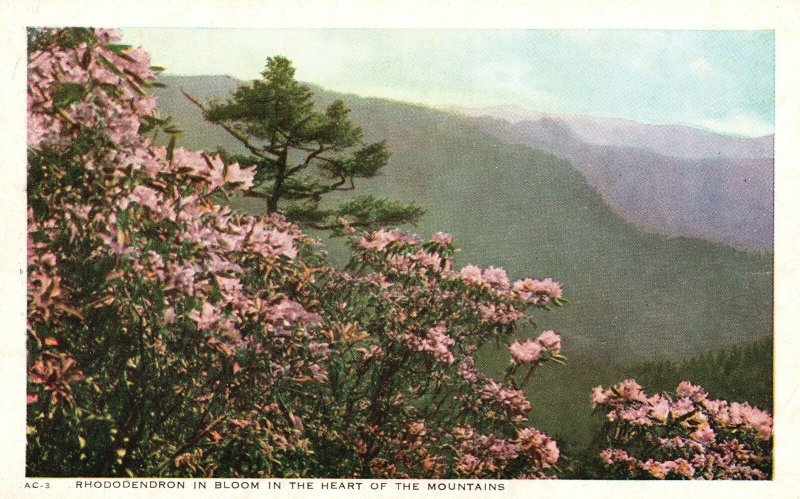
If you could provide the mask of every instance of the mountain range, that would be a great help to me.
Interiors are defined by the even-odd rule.
[[[712,240],[754,250],[771,251],[773,239],[773,136],[753,138],[729,136],[681,125],[649,125],[628,120],[575,115],[559,115],[536,112],[513,107],[455,108],[450,111],[474,117],[482,128],[508,143],[526,145],[550,152],[568,160],[585,175],[588,181],[619,214],[649,230]]]

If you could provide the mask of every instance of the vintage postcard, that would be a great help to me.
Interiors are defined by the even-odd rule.
[[[612,497],[709,493],[791,495],[796,414],[796,295],[793,148],[796,134],[793,5],[699,3],[695,17],[664,4],[613,2],[608,11],[576,1],[563,6],[463,2],[402,11],[387,2],[352,2],[335,7],[319,2],[279,7],[208,2],[187,10],[144,2],[77,16],[57,1],[38,10],[20,7],[9,34],[11,83],[8,148],[19,162],[9,164],[6,316],[13,317],[1,369],[14,386],[5,419],[10,451],[0,487],[14,497],[119,495],[324,497],[351,494],[377,497],[575,495]],[[698,481],[718,481],[712,492]]]

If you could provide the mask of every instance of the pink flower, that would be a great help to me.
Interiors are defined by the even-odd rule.
[[[546,349],[551,352],[556,354],[560,353],[561,349],[561,336],[559,332],[549,330],[543,332],[536,340]]]
[[[233,302],[242,292],[242,286],[241,281],[237,278],[232,278],[215,275],[216,279],[221,292],[226,299]]]
[[[163,319],[165,324],[173,324],[176,318],[176,314],[174,308],[170,306],[170,307],[165,308],[163,314]]]
[[[491,266],[483,271],[483,280],[493,288],[497,290],[506,290],[509,286],[509,281],[508,276],[505,270],[501,268]]]
[[[460,274],[462,280],[467,283],[479,286],[484,283],[482,271],[479,267],[472,265],[467,265],[461,269]]]
[[[541,343],[531,339],[529,339],[522,343],[516,341],[511,345],[508,348],[514,361],[518,363],[531,363],[535,362],[539,359],[542,349]]]
[[[257,222],[253,226],[251,231],[247,239],[248,246],[263,256],[271,258],[282,256],[292,260],[296,258],[298,251],[294,243],[294,238],[290,234],[268,226],[262,222]]]
[[[459,376],[466,381],[474,383],[478,378],[478,373],[475,367],[475,362],[473,357],[465,357],[463,361],[459,364],[458,369]]]
[[[442,232],[438,232],[430,237],[430,242],[442,246],[448,246],[452,244],[453,240],[453,236],[450,234]]]
[[[716,437],[715,433],[712,429],[708,427],[703,427],[705,428],[700,428],[691,433],[691,437],[698,442],[705,444],[711,444],[715,442]]]
[[[527,278],[527,279],[516,281],[513,285],[512,289],[519,299],[535,305],[545,305],[555,299],[562,297],[562,285],[549,278],[542,280]]]
[[[271,308],[270,321],[277,326],[281,331],[285,328],[291,327],[296,325],[305,326],[318,325],[321,321],[321,317],[317,314],[309,312],[300,304],[291,300],[285,299]]]
[[[218,323],[221,317],[219,311],[210,303],[204,300],[201,311],[194,310],[188,314],[188,317],[197,323],[197,330],[208,330]]]
[[[655,395],[648,400],[650,405],[649,414],[651,418],[659,422],[665,422],[669,415],[670,405],[668,400],[660,395]]]
[[[411,334],[402,335],[402,337],[411,349],[419,351],[425,351],[431,353],[437,360],[446,364],[452,364],[455,358],[449,348],[455,343],[453,339],[448,336],[446,328],[442,322],[430,329],[424,339],[418,337]]]
[[[421,241],[418,237],[410,235],[397,229],[389,230],[381,229],[363,237],[358,238],[356,243],[363,248],[379,251],[383,251],[390,245],[394,243],[403,244],[417,244]]]
[[[690,398],[685,397],[676,401],[671,405],[671,409],[672,417],[677,419],[682,417],[686,415],[695,410],[694,404]]]
[[[650,473],[654,477],[658,479],[665,479],[667,474],[668,470],[661,462],[656,461],[652,459],[648,459],[650,460],[639,464],[640,468]]]
[[[674,462],[673,472],[686,478],[693,478],[695,474],[695,470],[693,466],[686,460],[682,458],[678,458]]]
[[[624,400],[627,400],[641,402],[646,402],[646,397],[641,387],[634,379],[629,379],[621,382],[615,387],[619,393],[619,397]]]
[[[248,190],[253,186],[255,173],[256,165],[246,168],[240,168],[237,162],[226,166],[224,179],[226,183],[239,184],[237,187],[243,190]]]
[[[555,465],[558,460],[560,453],[556,442],[546,434],[534,428],[523,428],[518,431],[517,440],[520,450],[529,454],[540,461],[545,468]]]
[[[456,471],[460,474],[469,476],[478,473],[482,461],[473,455],[471,454],[464,454],[459,457],[459,460],[456,466]]]
[[[707,398],[708,394],[701,387],[694,385],[687,381],[683,381],[677,386],[676,390],[677,394],[682,397],[687,397],[691,398],[695,402],[699,402]]]
[[[591,396],[591,400],[594,405],[602,405],[608,403],[608,397],[611,391],[607,391],[601,386],[597,386],[593,388]]]
[[[328,380],[328,373],[326,369],[318,364],[312,363],[309,367],[312,374],[312,378],[316,381],[320,383],[326,383]]]
[[[523,418],[531,409],[530,403],[522,390],[511,390],[492,380],[489,381],[482,390],[482,398],[493,400],[505,408],[507,412],[513,415],[515,420]]]
[[[478,306],[478,310],[480,317],[480,322],[485,323],[512,324],[521,318],[522,314],[512,307],[504,303],[480,303]]]
[[[643,404],[641,405],[635,405],[627,409],[620,412],[620,418],[630,422],[631,424],[643,426],[652,426],[652,422],[649,418],[650,407]]]
[[[766,440],[772,436],[773,426],[773,417],[766,412],[748,405],[734,402],[730,406],[729,410],[731,423],[735,425],[742,425],[755,430],[759,439]]]

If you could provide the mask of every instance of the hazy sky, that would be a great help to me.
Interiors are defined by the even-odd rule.
[[[436,107],[455,106],[473,107],[509,104],[549,112],[622,117],[653,123],[682,123],[728,133],[752,136],[769,134],[774,132],[774,36],[772,31],[556,30],[299,29],[128,29],[123,30],[126,44],[140,45],[152,54],[154,65],[164,66],[172,75],[225,74],[248,80],[259,78],[267,56],[282,54],[294,61],[299,79],[333,90],[420,103]]]

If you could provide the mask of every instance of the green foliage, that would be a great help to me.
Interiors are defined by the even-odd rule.
[[[277,56],[269,58],[261,79],[236,89],[225,103],[216,98],[207,107],[197,99],[186,94],[195,104],[202,108],[206,119],[221,126],[245,147],[246,154],[227,154],[228,158],[233,159],[246,166],[257,165],[256,184],[247,194],[265,199],[267,213],[280,211],[306,227],[329,230],[340,228],[339,217],[345,217],[351,226],[367,228],[414,222],[422,215],[423,210],[412,203],[407,204],[366,197],[332,208],[323,206],[323,198],[328,194],[355,189],[355,180],[375,177],[387,163],[390,154],[385,141],[362,143],[364,132],[349,119],[350,109],[340,100],[333,101],[321,113],[315,109],[312,90],[295,80],[295,70],[288,58]]]
[[[744,401],[766,410],[771,410],[773,403],[773,346],[771,337],[765,337],[754,342],[702,353],[697,356],[680,361],[668,360],[653,361],[636,365],[628,369],[628,376],[636,379],[649,391],[655,392],[669,390],[681,381],[689,380],[706,388],[712,393],[724,399]]]
[[[36,51],[58,46],[66,48],[75,48],[84,43],[92,46],[96,40],[90,28],[69,28],[57,31],[46,28],[40,28],[32,27],[27,29],[28,55]]]
[[[416,223],[425,211],[413,203],[403,203],[391,201],[383,198],[377,198],[371,195],[357,197],[343,202],[331,209],[322,209],[316,206],[295,204],[287,208],[285,215],[290,219],[305,225],[318,228],[323,227],[327,220],[346,219],[351,226],[362,227],[370,227],[390,225],[401,225],[405,223]],[[335,236],[341,234],[341,230],[336,226],[330,226],[334,231]]]

